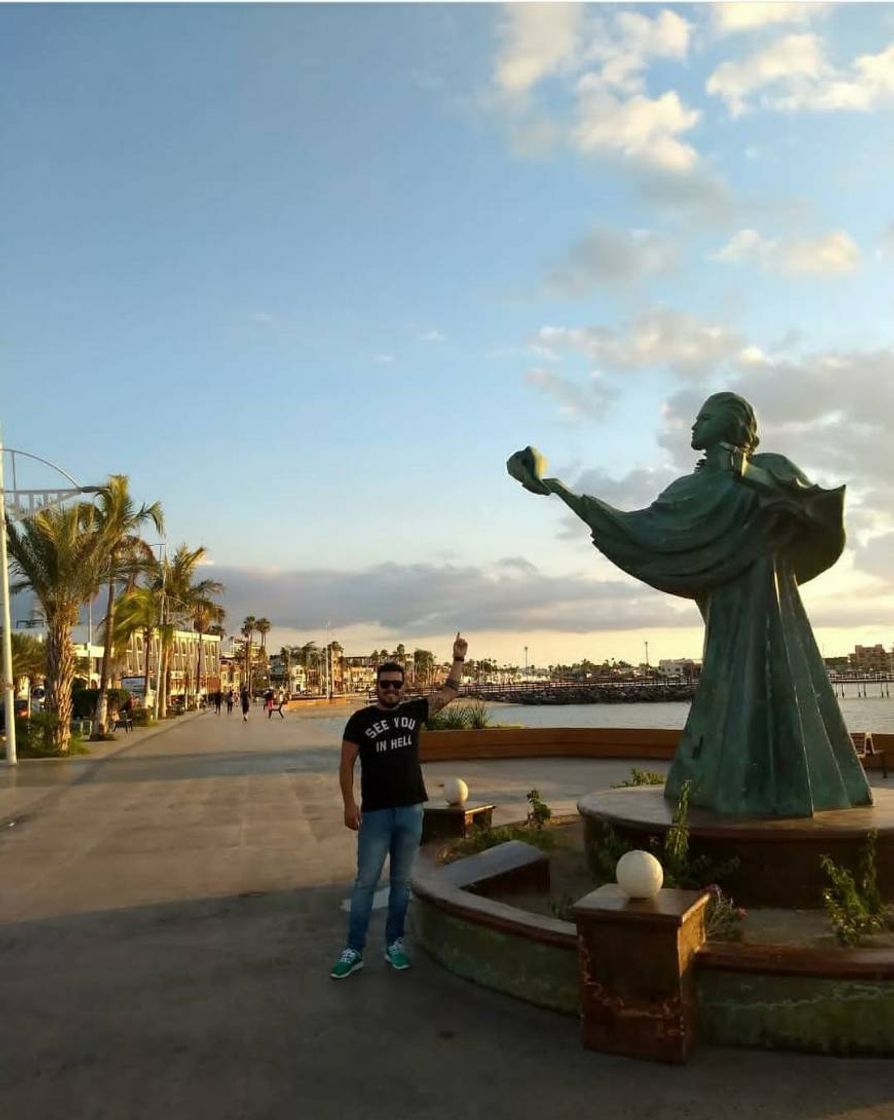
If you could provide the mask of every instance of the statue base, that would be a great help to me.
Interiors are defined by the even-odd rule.
[[[820,856],[827,855],[836,863],[855,870],[868,831],[877,831],[877,866],[879,887],[885,899],[894,900],[894,790],[873,789],[873,806],[821,812],[810,818],[764,819],[722,817],[707,810],[689,808],[689,849],[693,856],[705,856],[717,865],[737,860],[739,865],[718,882],[740,905],[791,908],[814,908],[822,906],[822,889],[829,884],[820,866]],[[672,821],[674,805],[664,797],[663,787],[632,787],[593,792],[578,801],[578,810],[584,819],[587,856],[598,846],[606,825],[634,847],[657,852]]]

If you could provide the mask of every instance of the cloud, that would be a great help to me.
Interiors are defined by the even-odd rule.
[[[395,360],[394,354],[380,353],[373,356],[373,361],[377,364],[392,364]]]
[[[530,369],[524,375],[525,382],[557,400],[560,405],[559,411],[564,416],[575,419],[585,416],[601,418],[610,404],[617,395],[617,391],[608,386],[598,374],[590,374],[587,382],[583,384],[545,369]]]
[[[622,372],[655,368],[668,368],[684,378],[697,380],[706,377],[744,346],[742,336],[730,326],[704,322],[689,314],[662,308],[642,313],[626,330],[616,330],[602,325],[579,328],[543,326],[537,333],[536,342],[555,351],[569,351],[583,355],[596,366],[616,372]]]
[[[667,238],[648,230],[618,230],[596,225],[572,244],[562,259],[552,266],[547,275],[547,286],[554,293],[564,297],[577,298],[585,295],[598,285],[611,288],[629,285],[652,275],[668,271],[676,261],[676,246]]]
[[[876,251],[876,257],[881,259],[894,257],[894,222],[892,222],[881,233]]]
[[[572,133],[573,144],[581,154],[614,152],[666,171],[685,172],[694,169],[698,158],[695,149],[679,139],[679,135],[691,129],[699,119],[699,111],[687,109],[675,91],[667,92],[655,99],[639,94],[623,102],[610,92],[598,89],[593,91],[584,90],[580,100],[578,122]]]
[[[446,336],[438,330],[433,329],[422,332],[418,335],[418,339],[423,342],[438,343],[446,341]]]
[[[854,59],[847,69],[836,69],[826,58],[821,40],[814,34],[799,34],[784,37],[741,60],[723,62],[711,73],[706,86],[707,92],[724,100],[732,116],[736,117],[756,108],[756,95],[761,91],[760,107],[789,112],[806,110],[817,111],[868,111],[894,98],[894,42],[875,54],[863,54]]]
[[[383,564],[363,570],[341,571],[311,569],[273,572],[244,568],[221,568],[219,576],[226,586],[225,605],[229,618],[263,614],[280,627],[307,633],[318,632],[330,624],[333,631],[360,625],[380,627],[412,639],[414,635],[448,634],[467,627],[473,618],[476,630],[508,631],[563,630],[573,633],[698,624],[695,612],[625,577],[604,581],[575,574],[557,577],[545,575],[529,562],[513,558],[488,568],[445,564]]]
[[[773,450],[788,456],[822,485],[848,484],[851,501],[859,499],[878,524],[890,508],[890,480],[894,475],[894,442],[890,437],[890,419],[894,414],[894,348],[865,351],[831,351],[806,354],[799,360],[766,356],[760,361],[758,348],[751,347],[748,360],[734,359],[726,376],[712,387],[738,392],[753,404],[759,417],[761,450]],[[686,436],[705,393],[705,385],[698,390],[685,387],[673,394],[666,405],[664,430],[658,439],[680,465],[691,457]]]
[[[539,82],[571,65],[577,49],[584,10],[581,5],[568,3],[532,3],[506,6],[497,33],[502,44],[495,61],[494,82],[498,89],[510,95],[524,94]]]
[[[735,234],[726,245],[711,256],[714,260],[758,265],[767,271],[794,274],[837,275],[852,272],[858,267],[860,260],[859,248],[845,231],[837,230],[813,239],[793,240],[785,242],[766,238],[753,229],[742,229]]]
[[[706,86],[707,92],[723,99],[733,117],[741,116],[750,109],[749,98],[756,90],[779,83],[790,89],[795,82],[805,79],[817,80],[827,69],[819,39],[813,34],[789,35],[741,60],[722,62],[709,77]]]
[[[587,30],[587,44],[584,56],[588,63],[596,63],[580,81],[578,89],[610,89],[629,94],[644,90],[644,72],[653,58],[663,58],[681,60],[686,57],[690,43],[691,25],[676,12],[665,8],[653,17],[642,12],[620,8],[604,14],[597,10]]]
[[[615,478],[603,469],[591,469],[580,475],[572,487],[573,491],[597,497],[620,509],[628,510],[646,508],[677,477],[677,473],[669,465],[651,468],[636,468],[620,478]]]
[[[677,172],[690,172],[697,163],[696,151],[680,138],[700,119],[697,111],[687,108],[673,89],[651,98],[644,87],[647,68],[654,59],[685,60],[690,45],[691,25],[677,13],[666,8],[653,15],[622,8],[563,4],[549,5],[534,3],[507,6],[498,29],[500,45],[494,63],[492,89],[485,102],[502,117],[514,151],[539,157],[564,144],[583,155],[618,155],[642,164]],[[549,78],[554,80],[549,101],[536,102],[537,86]]]
[[[806,23],[814,16],[826,10],[828,5],[822,3],[772,2],[757,2],[749,2],[715,3],[708,6],[713,29],[722,35],[749,31],[775,24],[792,23]]]

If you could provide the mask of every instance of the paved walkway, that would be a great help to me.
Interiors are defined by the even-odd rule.
[[[579,1046],[576,1022],[466,984],[420,955],[410,974],[387,973],[377,950],[382,915],[375,916],[366,971],[337,985],[327,971],[343,940],[345,899],[353,869],[354,838],[342,825],[336,777],[341,712],[332,720],[293,715],[282,721],[254,709],[249,722],[210,713],[184,717],[161,730],[137,732],[88,759],[24,763],[0,775],[0,963],[0,1116],[108,1120],[402,1118],[650,1117],[894,1119],[894,1073],[891,1063],[703,1049],[685,1070],[638,1064],[585,1052]],[[556,810],[572,806],[578,791],[618,781],[627,764],[556,760],[427,766],[429,790],[458,769],[477,797],[499,801],[501,819],[523,815],[524,795],[534,784]]]

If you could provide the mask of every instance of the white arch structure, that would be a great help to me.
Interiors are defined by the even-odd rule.
[[[6,733],[6,761],[9,766],[17,764],[15,728],[14,684],[12,661],[10,601],[6,519],[25,520],[43,509],[60,505],[69,498],[99,491],[97,486],[80,486],[70,474],[52,462],[31,453],[11,448],[4,448],[0,437],[0,589],[2,596],[2,675]],[[69,485],[64,487],[29,489],[17,489],[17,456],[38,462],[49,467],[63,477]],[[9,455],[11,460],[12,489],[6,491],[4,480],[4,455]]]

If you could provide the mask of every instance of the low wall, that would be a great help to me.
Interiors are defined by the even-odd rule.
[[[420,759],[423,763],[455,760],[541,757],[586,757],[599,759],[672,760],[682,731],[673,729],[612,728],[484,728],[455,731],[423,731],[420,740]]]
[[[707,942],[696,958],[698,993],[698,1034],[704,1044],[791,1050],[843,1056],[894,1056],[894,949],[816,949],[757,946]],[[423,851],[418,858],[413,877],[413,930],[417,940],[442,966],[468,980],[550,1010],[579,1015],[580,1009],[576,928],[573,924],[528,912],[455,887],[430,853]]]

